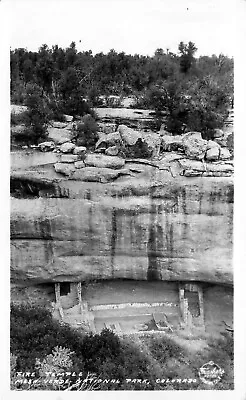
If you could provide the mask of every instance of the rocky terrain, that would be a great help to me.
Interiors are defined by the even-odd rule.
[[[62,295],[63,284],[83,285],[101,281],[120,282],[128,280],[142,282],[174,282],[173,297],[178,298],[181,283],[192,282],[198,284],[197,291],[202,295],[202,285],[218,285],[210,292],[215,294],[221,285],[233,287],[232,255],[233,207],[233,134],[229,124],[223,131],[217,130],[214,140],[204,140],[199,132],[189,132],[179,136],[171,136],[162,128],[158,133],[135,129],[111,119],[99,123],[99,139],[93,152],[82,146],[77,146],[73,136],[74,124],[68,117],[67,122],[55,122],[49,127],[47,142],[11,153],[11,278],[13,299],[34,299],[43,302],[47,295],[45,285],[56,284],[56,296],[53,288],[47,298],[49,303],[58,300],[61,317],[73,325],[82,318],[78,311],[76,288],[74,294]],[[162,303],[154,308],[157,301],[149,291],[153,303],[137,312],[139,322],[150,321],[148,306],[152,313],[167,311]],[[97,328],[106,322],[100,319],[100,306],[104,293],[98,300],[99,311],[94,310],[87,292],[86,309],[87,320],[93,311]],[[126,301],[122,306],[125,314],[134,313],[128,300],[130,294],[120,285],[118,291]],[[202,315],[204,310],[213,309],[212,297],[208,303],[204,291],[205,309],[199,296],[199,305]],[[222,303],[216,317],[211,317],[213,329],[220,313],[227,317]],[[108,322],[118,314],[107,309],[106,311]],[[147,295],[140,292],[135,301],[142,303]],[[123,321],[126,327],[136,325],[135,316],[131,322]],[[231,308],[231,288],[228,299]],[[163,304],[168,300],[163,292]],[[207,313],[206,327],[210,318]],[[183,315],[178,312],[177,319]]]
[[[218,131],[218,140],[210,141],[203,140],[200,133],[192,132],[179,136],[169,136],[165,131],[149,134],[120,124],[115,132],[115,127],[103,126],[107,133],[101,132],[95,154],[89,153],[85,147],[76,147],[69,136],[69,123],[55,123],[49,134],[49,141],[42,143],[25,156],[27,161],[37,153],[37,164],[18,165],[18,158],[13,158],[11,178],[12,204],[11,230],[12,242],[12,280],[27,282],[84,281],[92,279],[109,279],[113,278],[171,280],[193,280],[226,283],[232,283],[231,255],[232,245],[233,161],[227,145],[228,138]],[[45,158],[49,153],[51,162],[46,163]]]

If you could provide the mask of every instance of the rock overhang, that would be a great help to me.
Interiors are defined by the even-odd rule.
[[[98,279],[148,279],[148,271],[155,271],[157,279],[174,281],[191,280],[227,284],[233,284],[232,259],[233,182],[231,177],[219,178],[190,178],[180,177],[173,179],[165,172],[166,179],[161,181],[135,179],[105,184],[98,183],[80,182],[79,197],[63,198],[12,199],[11,231],[12,235],[12,281],[25,281],[31,283],[66,281],[82,281]],[[68,180],[59,180],[59,185],[66,187]],[[76,193],[76,187],[72,191],[70,186],[70,193]],[[88,200],[88,189],[91,193]]]

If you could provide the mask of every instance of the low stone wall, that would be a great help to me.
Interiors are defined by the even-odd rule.
[[[108,304],[92,306],[90,307],[91,311],[110,310],[112,309],[113,310],[130,308],[134,308],[159,307],[167,306],[168,307],[179,307],[179,305],[174,303],[166,302],[146,303],[141,303],[137,302],[139,303],[133,303],[113,304]]]

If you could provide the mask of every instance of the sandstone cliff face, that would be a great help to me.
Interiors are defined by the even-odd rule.
[[[120,278],[140,280],[159,280],[202,281],[218,283],[232,284],[232,255],[233,183],[231,178],[189,178],[181,177],[174,179],[165,171],[153,171],[147,179],[122,177],[119,182],[107,184],[66,181],[59,182],[60,187],[67,190],[69,198],[52,198],[12,199],[11,222],[11,278],[13,282],[37,283],[63,281],[86,281],[96,279],[115,279]]]

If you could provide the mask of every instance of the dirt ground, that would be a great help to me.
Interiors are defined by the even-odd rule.
[[[109,328],[118,323],[123,332],[138,331],[144,326],[151,326],[153,319],[153,313],[158,314],[165,313],[170,324],[175,330],[180,329],[180,322],[181,318],[179,306],[178,287],[178,282],[116,281],[90,283],[82,288],[83,297],[88,303],[89,308],[91,308],[95,317],[95,323],[97,330],[101,330],[106,326]],[[215,285],[205,285],[204,290],[205,337],[212,335],[218,335],[225,330],[226,324],[232,327],[233,301],[233,296],[232,289],[227,287]],[[122,308],[112,309],[101,309],[97,306],[112,304],[118,305],[123,304]],[[191,340],[191,335],[182,330],[180,337],[181,341]],[[151,307],[143,303],[162,303]],[[142,307],[137,307],[131,303],[142,303]],[[193,332],[193,336],[200,335],[199,331]],[[201,342],[196,343],[199,347]],[[151,328],[155,331],[155,326]]]
[[[165,282],[157,281],[153,282],[145,281],[116,280],[114,281],[109,281],[90,283],[86,285],[83,285],[83,296],[90,305],[103,304],[132,303],[138,302],[147,303],[152,303],[165,301],[176,302],[178,301],[178,286],[177,282]]]
[[[106,327],[110,329],[115,330],[117,334],[130,334],[137,335],[149,332],[154,331],[158,334],[169,335],[180,345],[192,353],[207,348],[207,341],[211,338],[218,338],[225,330],[227,325],[233,327],[233,291],[230,287],[215,285],[204,285],[203,289],[205,332],[195,328],[190,331],[183,329],[179,303],[178,282],[142,281],[114,280],[116,281],[107,281],[93,282],[86,284],[82,284],[82,299],[87,302],[89,310],[93,313],[96,331],[99,332]],[[25,301],[42,304],[47,307],[55,300],[53,285],[38,285],[35,287],[24,288],[13,287],[11,296],[13,301]],[[159,332],[154,320],[153,315],[162,317],[165,313],[168,323],[173,329],[171,331],[167,324],[163,324],[164,330]],[[80,317],[77,313],[74,317],[76,320]],[[69,319],[72,318],[71,312]]]

